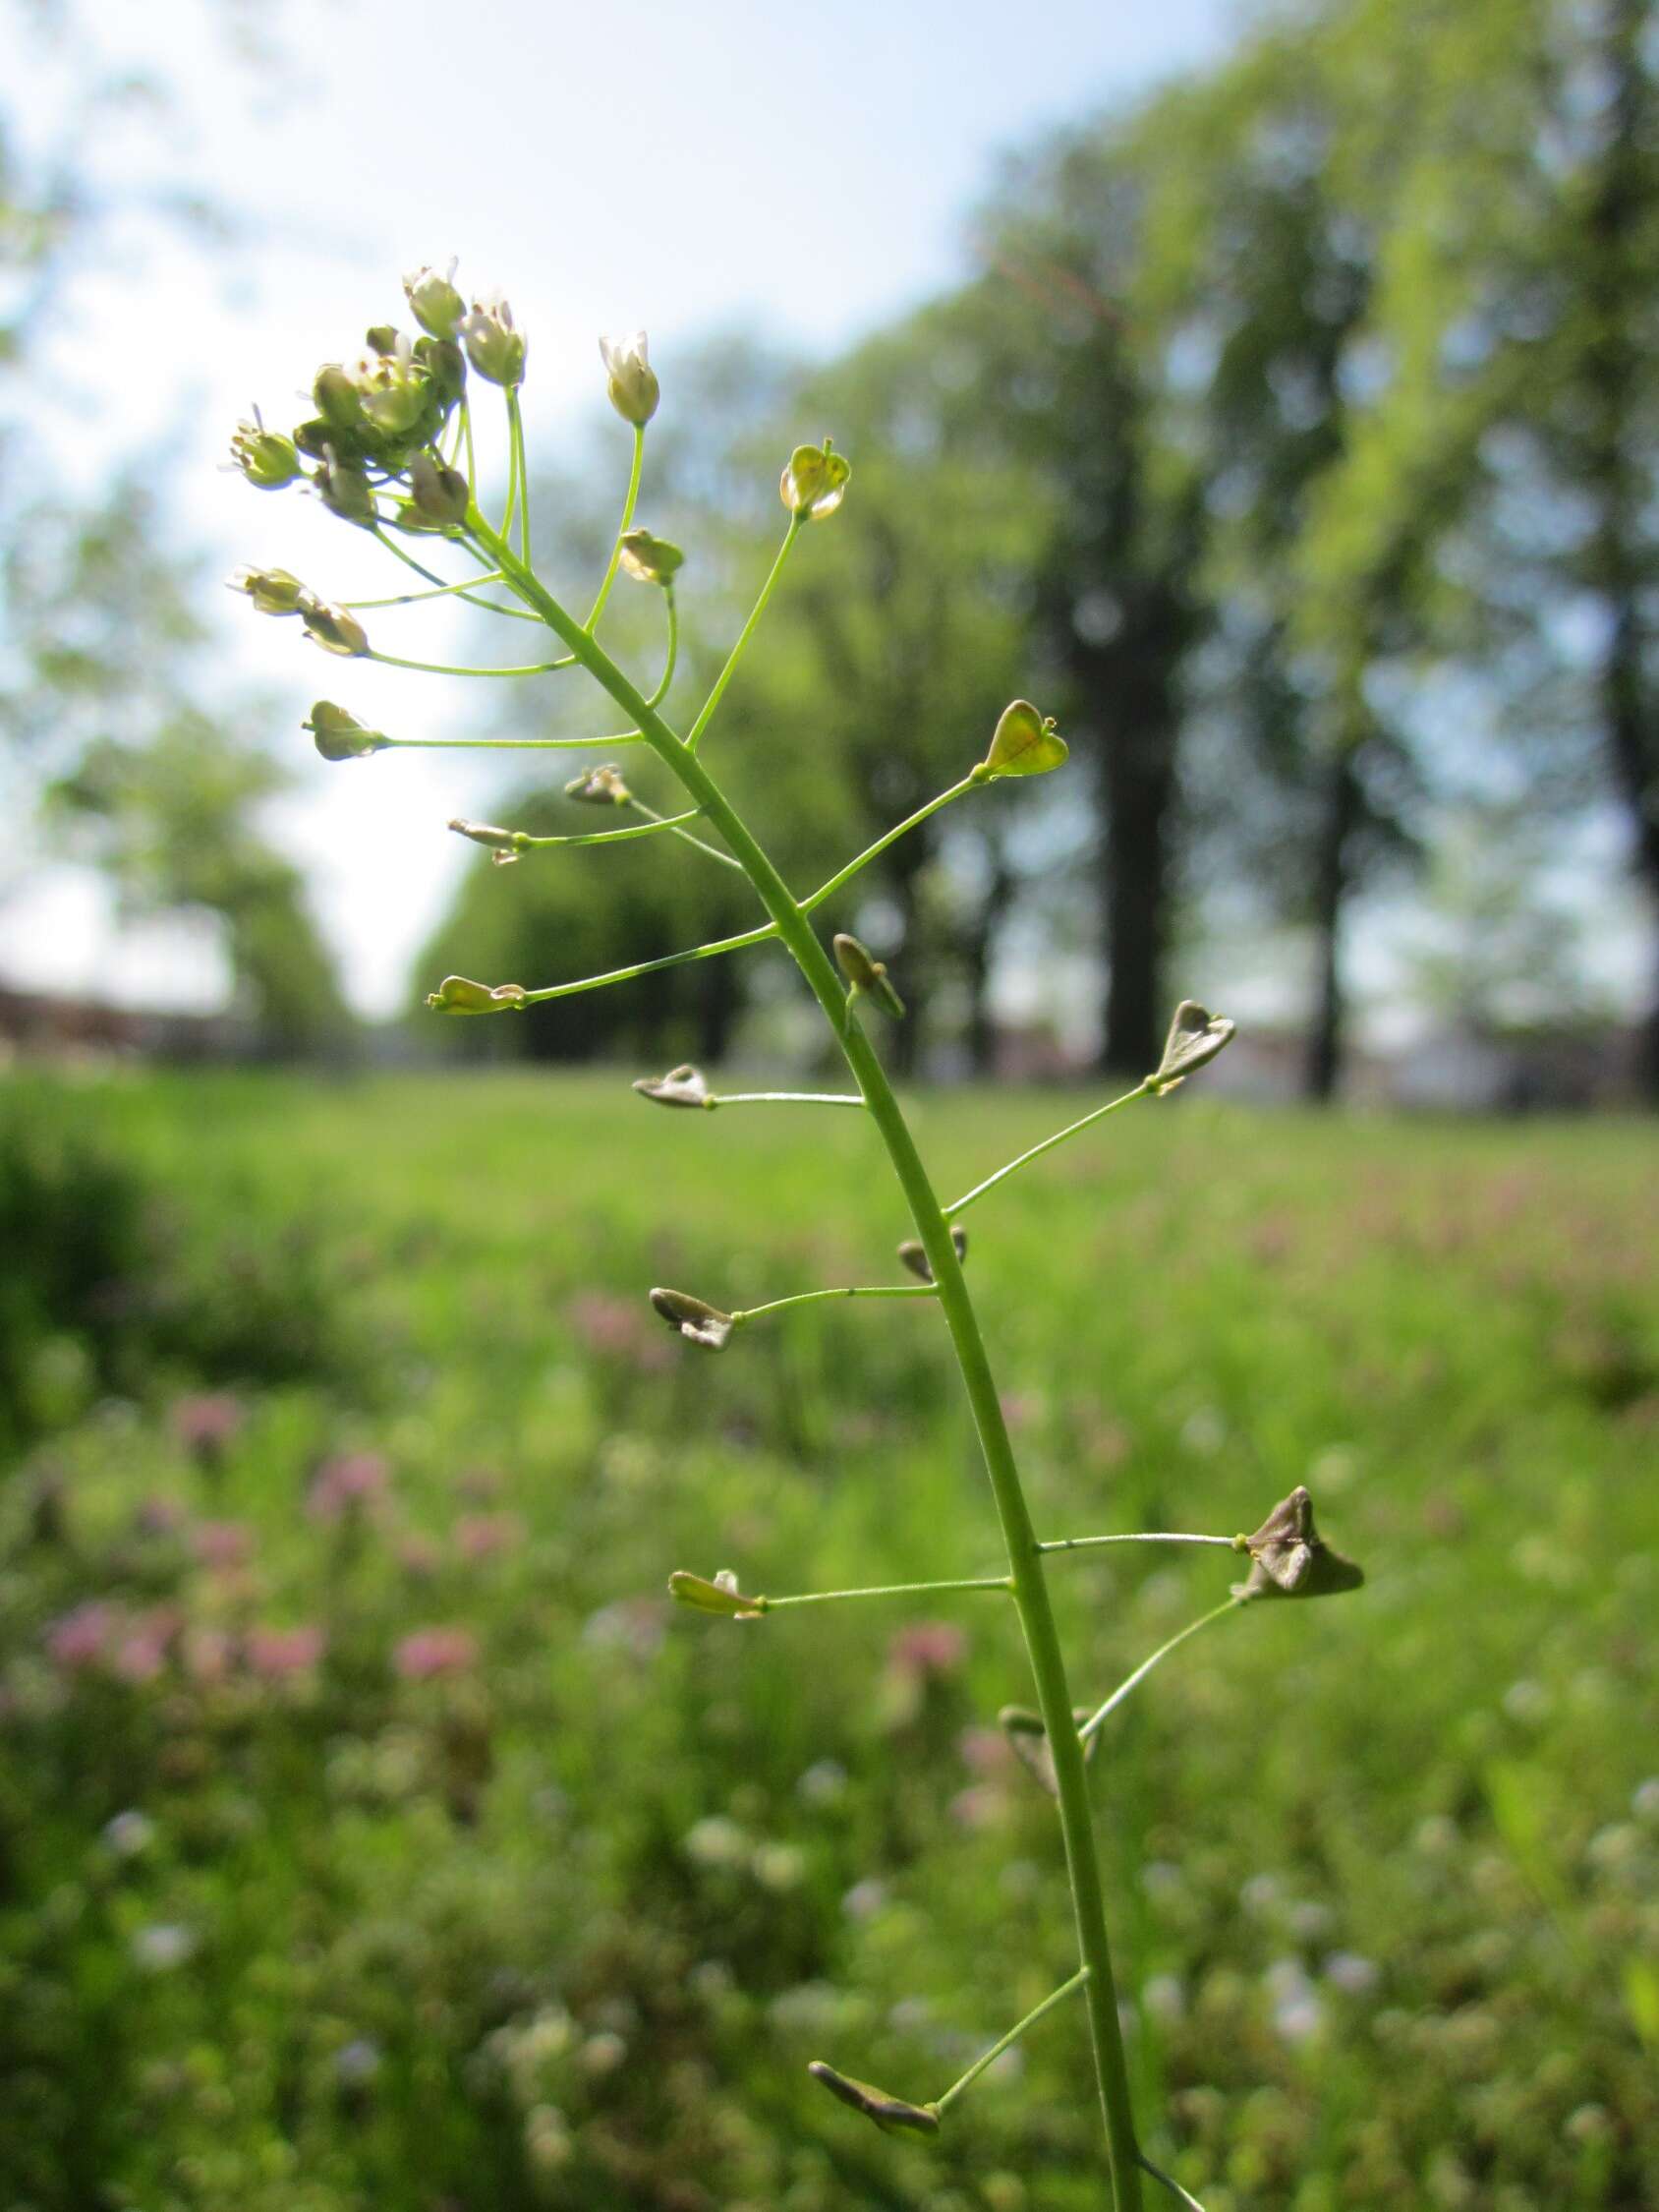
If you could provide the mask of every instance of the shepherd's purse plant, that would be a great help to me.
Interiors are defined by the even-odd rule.
[[[1115,2212],[1141,2212],[1145,2175],[1189,2206],[1197,2201],[1144,2156],[1132,2110],[1085,1765],[1112,1715],[1162,1659],[1207,1625],[1262,1601],[1314,1598],[1355,1588],[1362,1573],[1321,1541],[1307,1490],[1294,1488],[1250,1536],[1163,1531],[1040,1537],[1033,1523],[967,1275],[965,1215],[1014,1174],[1132,1102],[1170,1095],[1229,1044],[1233,1024],[1189,1000],[1176,1008],[1160,1064],[1139,1082],[942,1203],[872,1036],[883,1020],[903,1019],[902,997],[883,962],[844,930],[825,946],[817,922],[868,864],[932,814],[972,796],[997,804],[991,786],[1062,769],[1067,749],[1052,721],[1023,699],[1010,704],[962,777],[802,898],[791,890],[726,796],[707,757],[716,712],[800,539],[841,507],[851,471],[830,440],[796,446],[781,470],[785,535],[760,595],[708,695],[688,722],[667,717],[677,658],[680,550],[636,524],[646,435],[661,396],[644,334],[600,343],[610,402],[632,433],[632,465],[610,558],[584,615],[553,595],[531,561],[529,474],[520,403],[528,348],[503,298],[464,299],[450,269],[416,271],[403,287],[420,335],[374,325],[359,358],[319,368],[311,392],[315,411],[288,432],[267,428],[257,410],[232,438],[233,463],[260,491],[305,487],[344,523],[374,538],[417,581],[388,599],[338,605],[280,568],[240,568],[231,582],[261,613],[292,619],[327,654],[441,672],[545,679],[579,669],[602,689],[622,720],[609,736],[409,738],[365,726],[344,706],[320,700],[306,725],[324,759],[343,762],[403,745],[507,746],[541,752],[644,748],[677,780],[685,805],[663,816],[642,804],[614,763],[588,768],[566,786],[568,797],[629,815],[623,826],[552,837],[457,818],[450,827],[506,865],[549,847],[667,836],[747,876],[763,917],[745,931],[604,974],[537,985],[444,977],[427,1004],[447,1017],[496,1016],[775,940],[790,953],[857,1085],[853,1092],[718,1092],[691,1066],[635,1084],[645,1100],[700,1114],[751,1104],[856,1110],[868,1116],[891,1164],[916,1232],[897,1252],[907,1280],[807,1289],[741,1310],[669,1286],[649,1292],[656,1312],[694,1352],[718,1353],[775,1313],[827,1299],[908,1300],[936,1307],[955,1356],[1007,1551],[1005,1573],[882,1589],[750,1593],[735,1570],[673,1572],[668,1589],[685,1607],[749,1625],[789,1606],[928,1595],[1008,1602],[1016,1611],[1030,1660],[1034,1706],[1007,1706],[1000,1717],[1015,1755],[1055,1801],[1075,1916],[1076,1970],[949,2086],[899,2096],[821,2060],[809,2069],[830,2093],[880,2128],[934,2137],[991,2061],[1071,1997],[1080,1998],[1092,2039]],[[1048,1587],[1049,1567],[1065,1554],[1119,1543],[1215,1547],[1247,1561],[1243,1578],[1091,1708],[1075,1704]],[[468,671],[380,652],[360,617],[446,596],[539,627],[558,650],[512,668]],[[662,669],[648,690],[598,640],[618,574],[661,595],[665,637]],[[505,507],[497,523],[482,507],[475,397],[500,405],[507,450]]]

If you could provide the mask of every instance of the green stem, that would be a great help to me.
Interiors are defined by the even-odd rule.
[[[674,833],[684,842],[726,866],[741,869],[741,864],[730,855],[681,828]],[[651,822],[660,824],[665,820],[630,794],[625,804]]]
[[[804,517],[792,514],[789,525],[774,561],[751,612],[706,701],[683,742],[687,751],[695,753],[747,646],[765,611],[804,522]]]
[[[597,596],[583,627],[590,636],[594,632],[602,613],[618,571],[622,538],[631,527],[641,486],[645,433],[644,426],[636,426],[631,470],[621,520],[618,525],[609,560]]]
[[[670,583],[663,586],[666,608],[668,630],[667,652],[662,676],[647,704],[655,708],[660,706],[670,688],[677,659],[679,630],[677,605],[673,587]]]
[[[844,1094],[782,1092],[760,1092],[712,1095],[706,1103],[710,1109],[731,1105],[754,1104],[794,1103],[863,1109],[867,1102],[861,1094]]]
[[[1076,1731],[1078,1742],[1086,1742],[1140,1682],[1168,1656],[1206,1626],[1236,1609],[1246,1601],[1242,1597],[1232,1596],[1171,1638],[1133,1670]]]
[[[999,2058],[1047,2013],[1084,1984],[1089,1978],[1090,1969],[1086,1964],[1039,2004],[977,2060],[933,2105],[940,2116]]]
[[[758,1609],[766,1611],[848,1600],[905,1597],[944,1593],[993,1591],[1012,1593],[1011,1577],[998,1577],[944,1580],[802,1594],[778,1598],[765,1597],[752,1601]]]
[[[854,1299],[931,1298],[937,1295],[936,1286],[929,1284],[907,1285],[838,1286],[790,1295],[753,1309],[733,1310],[730,1317],[734,1323],[742,1323],[788,1309],[828,1300]]]
[[[475,596],[476,588],[485,583],[500,580],[498,572],[486,573],[460,583],[448,583],[397,545],[382,526],[377,526],[372,534],[388,553],[435,588],[432,592],[385,599],[342,603],[351,608],[360,609],[405,604],[441,594],[454,594],[472,604],[512,618],[535,621],[537,617],[527,610],[500,606],[492,601]]]
[[[743,933],[604,973],[527,992],[522,1004],[529,1005],[546,1002],[583,993],[775,939],[779,933],[775,923],[770,922]]]
[[[520,404],[517,387],[509,387],[506,394],[512,466],[519,488],[519,530],[521,554],[528,565],[532,558],[530,535],[530,504],[528,469]]]
[[[443,665],[393,656],[372,649],[365,657],[379,664],[422,672],[458,676],[506,678],[528,676],[551,671],[571,664],[568,659],[519,667],[480,669],[453,665]]]
[[[1189,2212],[1204,2212],[1204,2207],[1181,2185],[1142,2154],[1139,2161],[1144,2171],[1163,2184],[1180,2203],[1189,2208]]]
[[[1045,1139],[1003,1166],[945,1208],[946,1215],[953,1219],[1014,1172],[1057,1147],[1100,1120],[1141,1097],[1152,1094],[1150,1080],[1144,1080],[1136,1088],[1093,1111]]]
[[[642,732],[634,731],[584,737],[536,739],[420,738],[383,736],[384,747],[398,749],[465,749],[566,750],[620,747],[645,742]]]
[[[1242,1548],[1236,1540],[1217,1536],[1172,1532],[1138,1532],[1134,1533],[1100,1535],[1045,1541],[1037,1547],[1044,1552],[1062,1552],[1122,1543],[1166,1543],[1219,1546],[1234,1552]]]
[[[1114,2212],[1143,2212],[1141,2178],[1083,1753],[1073,1720],[1073,1704],[1044,1566],[975,1310],[943,1210],[878,1054],[848,1007],[838,971],[765,851],[689,747],[530,570],[517,563],[475,511],[468,527],[490,560],[629,716],[738,858],[812,991],[842,1049],[884,1142],[931,1266],[977,1430],[1007,1550],[1040,1711],[1051,1745],[1081,1964],[1088,1967],[1087,2000],[1111,2168]]]
[[[648,837],[662,831],[674,830],[678,825],[698,818],[699,810],[692,809],[675,817],[656,819],[639,825],[611,831],[544,836],[540,837],[518,832],[512,850],[521,851],[560,846],[594,845]]]
[[[975,786],[974,779],[970,776],[938,795],[883,836],[801,902],[802,912],[811,912],[840,889],[866,865],[920,823]]]
[[[463,427],[470,496],[476,501],[478,490],[478,479],[470,397],[464,394],[461,400],[460,409]]]

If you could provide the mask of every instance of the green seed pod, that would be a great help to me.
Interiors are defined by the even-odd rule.
[[[311,718],[300,726],[313,732],[317,751],[326,761],[337,762],[366,756],[387,746],[390,741],[382,732],[365,728],[348,711],[329,701],[318,701],[313,706]]]
[[[682,1109],[703,1110],[711,1108],[714,1104],[703,1074],[687,1063],[658,1077],[636,1079],[632,1087],[641,1095],[663,1105]]]
[[[1251,1574],[1236,1594],[1254,1598],[1309,1598],[1341,1594],[1364,1585],[1364,1570],[1327,1545],[1316,1532],[1310,1495],[1305,1486],[1297,1485],[1274,1510],[1245,1543],[1253,1562]]]
[[[941,2123],[938,2108],[932,2105],[918,2106],[845,2074],[822,2062],[812,2062],[806,2070],[837,2099],[868,2118],[887,2132],[908,2131],[937,2136]]]
[[[236,569],[227,581],[227,587],[250,598],[256,611],[268,615],[290,615],[298,613],[314,597],[300,581],[285,569],[244,566]]]
[[[976,782],[1045,774],[1062,766],[1068,756],[1067,744],[1058,736],[1053,718],[1044,718],[1030,702],[1016,699],[1001,715],[986,759],[973,771]]]
[[[319,369],[314,381],[313,396],[318,415],[332,430],[349,433],[361,432],[365,422],[362,399],[356,380],[340,363],[329,363]]]
[[[343,657],[363,657],[370,651],[367,633],[354,614],[344,608],[308,597],[298,610],[309,637],[325,650]]]
[[[466,386],[467,361],[461,345],[453,339],[424,336],[414,342],[414,358],[428,370],[435,392],[440,396],[446,410],[463,396]]]
[[[1148,1079],[1160,1094],[1175,1085],[1218,1055],[1234,1036],[1236,1026],[1230,1019],[1211,1016],[1200,1003],[1183,1000],[1175,1012],[1158,1071]]]
[[[312,481],[326,506],[342,519],[362,527],[373,528],[378,520],[374,492],[362,468],[354,462],[343,460],[333,446],[325,446],[322,464],[314,474]]]
[[[905,1011],[902,1001],[888,979],[887,965],[875,959],[859,940],[848,933],[837,933],[831,942],[838,964],[853,990],[871,998],[894,1019],[902,1019]]]
[[[827,437],[822,447],[802,445],[795,448],[780,477],[780,499],[792,515],[811,520],[823,519],[833,513],[841,502],[850,474],[850,464],[832,449],[831,441]]]
[[[933,1271],[925,1249],[919,1239],[909,1239],[901,1243],[897,1249],[897,1255],[906,1269],[921,1280],[930,1283],[934,1281]],[[950,1240],[959,1262],[964,1259],[967,1248],[967,1232],[958,1224],[951,1224],[950,1229]]]
[[[640,528],[625,533],[620,542],[620,565],[632,579],[665,587],[683,566],[685,555],[679,548]]]
[[[735,1325],[731,1315],[689,1294],[662,1288],[653,1288],[649,1296],[653,1308],[668,1326],[689,1341],[712,1351],[722,1351],[729,1341]]]
[[[491,849],[497,858],[516,858],[529,843],[526,833],[508,830],[489,825],[471,822],[456,818],[446,824],[450,831]]]
[[[600,338],[599,345],[607,378],[607,393],[619,416],[636,428],[645,428],[656,412],[661,395],[658,380],[649,364],[647,335],[643,330],[626,339]]]
[[[766,1609],[766,1601],[744,1596],[739,1590],[735,1573],[728,1569],[719,1571],[710,1580],[682,1570],[670,1574],[667,1590],[677,1602],[696,1610],[736,1619],[760,1618]]]
[[[1058,1786],[1049,1737],[1040,1714],[1025,1708],[1009,1706],[1001,1709],[998,1718],[1010,1749],[1023,1768],[1051,1797],[1058,1798]],[[1099,1740],[1098,1733],[1088,1738],[1083,1747],[1085,1762],[1093,1758]],[[1073,1719],[1080,1726],[1089,1717],[1088,1708],[1073,1708]]]
[[[425,1003],[431,1010],[454,1015],[481,1015],[507,1010],[522,1011],[528,997],[522,985],[506,984],[492,989],[466,978],[452,975],[443,979],[437,991],[428,995]]]

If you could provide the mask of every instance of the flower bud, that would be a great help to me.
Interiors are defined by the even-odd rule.
[[[428,371],[434,388],[447,406],[459,400],[465,392],[467,368],[465,352],[453,338],[439,339],[424,335],[414,343],[414,356]]]
[[[431,1010],[454,1015],[481,1015],[506,1010],[523,1010],[527,997],[524,987],[516,984],[505,984],[492,989],[463,977],[451,975],[443,979],[437,991],[428,995],[425,1004]]]
[[[693,1609],[736,1619],[760,1618],[766,1609],[765,1600],[746,1597],[740,1592],[735,1572],[726,1569],[718,1571],[712,1581],[685,1571],[677,1571],[668,1578],[668,1590],[676,1601]]]
[[[326,445],[322,462],[312,479],[325,505],[340,518],[360,526],[372,528],[379,519],[374,495],[367,476],[359,466],[341,459],[333,445]]]
[[[391,741],[381,732],[364,728],[348,711],[329,701],[318,701],[313,706],[311,718],[300,726],[313,732],[318,753],[326,760],[335,762],[364,757],[387,746]]]
[[[794,449],[780,479],[780,498],[790,513],[798,517],[817,520],[830,515],[841,502],[851,469],[844,457],[834,452],[828,437],[821,448],[802,444]]]
[[[301,611],[303,606],[314,597],[300,581],[285,569],[243,566],[235,570],[227,582],[227,587],[249,596],[257,611],[272,615],[290,615]]]
[[[465,302],[453,283],[457,262],[453,258],[443,274],[429,264],[405,276],[403,285],[411,310],[424,331],[436,340],[453,340],[465,312]]]
[[[486,300],[475,301],[471,312],[459,325],[473,369],[487,380],[510,389],[523,381],[526,354],[526,340],[515,328],[509,304],[498,292]]]
[[[569,781],[564,787],[565,796],[576,801],[597,804],[622,805],[628,803],[632,795],[617,767],[604,764]]]
[[[691,1295],[669,1289],[654,1288],[649,1295],[653,1308],[668,1326],[690,1342],[713,1351],[724,1350],[736,1325],[731,1315]]]
[[[436,528],[459,528],[465,521],[470,501],[470,486],[464,474],[435,460],[429,452],[419,451],[410,458],[409,473],[414,507],[422,518]]]
[[[356,363],[352,374],[367,423],[381,444],[424,439],[435,432],[441,414],[427,367],[416,358],[409,338],[388,327],[372,330],[369,338],[390,340]],[[389,461],[395,454],[383,454]]]
[[[711,1109],[714,1103],[703,1074],[687,1063],[658,1077],[636,1079],[632,1087],[641,1095],[667,1106],[685,1109]]]
[[[910,1239],[901,1243],[897,1249],[897,1255],[905,1268],[924,1282],[931,1283],[935,1280],[925,1248],[920,1240]],[[967,1233],[961,1225],[952,1223],[949,1228],[950,1240],[959,1262],[966,1258]]]
[[[1254,1563],[1248,1581],[1235,1587],[1234,1596],[1252,1597],[1309,1598],[1340,1594],[1360,1587],[1365,1579],[1362,1568],[1329,1547],[1316,1532],[1310,1495],[1305,1486],[1297,1485],[1244,1543]]]
[[[1015,700],[1001,715],[986,759],[973,771],[976,783],[1005,777],[1019,777],[1044,774],[1062,766],[1068,755],[1068,747],[1058,735],[1053,718],[1043,718],[1028,701]]]
[[[904,1016],[904,1004],[888,979],[886,963],[876,960],[859,940],[847,933],[838,933],[832,940],[836,960],[854,992],[871,997],[896,1019]]]
[[[599,345],[607,377],[607,393],[619,416],[637,428],[645,428],[657,410],[660,395],[658,379],[649,365],[647,335],[643,330],[626,339],[600,338]]]
[[[300,473],[298,449],[292,437],[265,430],[257,406],[251,419],[240,422],[231,438],[232,462],[256,488],[269,490],[281,489],[292,483]]]
[[[812,2062],[806,2070],[837,2099],[868,2118],[885,2132],[908,2131],[931,2135],[939,2134],[941,2122],[936,2105],[918,2106],[845,2074],[822,2062]]]
[[[635,529],[624,534],[620,541],[620,565],[632,579],[667,587],[683,564],[685,556],[679,548],[642,529]]]
[[[396,348],[399,334],[394,324],[371,325],[366,334],[366,344],[371,354],[391,354]]]
[[[308,635],[325,650],[343,657],[361,657],[369,653],[369,644],[366,631],[349,611],[335,604],[321,602],[310,597],[298,608]]]
[[[1147,1080],[1159,1094],[1173,1087],[1220,1053],[1235,1034],[1235,1024],[1230,1019],[1211,1016],[1199,1003],[1187,999],[1176,1008],[1158,1071]]]
[[[354,379],[341,364],[326,364],[317,372],[313,388],[313,396],[318,414],[331,429],[349,433],[361,430],[365,420],[361,395]]]

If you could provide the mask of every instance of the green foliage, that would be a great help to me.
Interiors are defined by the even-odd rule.
[[[556,1085],[521,1076],[475,1083],[132,1082],[41,1099],[33,1126],[75,1128],[73,1191],[90,1152],[183,1229],[201,1282],[262,1223],[287,1222],[341,1283],[330,1336],[396,1347],[398,1393],[377,1412],[318,1374],[244,1384],[241,1425],[215,1458],[198,1452],[167,1367],[128,1376],[137,1410],[88,1411],[0,1489],[4,2008],[0,2008],[0,2193],[57,2212],[112,2199],[278,2212],[454,2202],[507,2212],[741,2205],[1096,2212],[1100,2189],[1082,2037],[1062,2012],[925,2141],[874,2135],[803,2074],[829,2049],[906,2099],[929,2097],[1066,1970],[1052,1803],[1001,1744],[1017,1627],[983,1597],[721,1622],[674,1606],[664,1565],[730,1562],[747,1590],[987,1570],[997,1547],[939,1342],[924,1313],[813,1308],[713,1362],[674,1346],[639,1290],[696,1256],[709,1291],[743,1303],[880,1263],[899,1226],[861,1117],[700,1116],[660,1116],[614,1076]],[[1006,1333],[1004,1380],[1044,1525],[1247,1527],[1300,1480],[1371,1575],[1363,1601],[1245,1610],[1165,1663],[1155,1696],[1112,1717],[1092,1783],[1125,1819],[1106,1852],[1149,2153],[1214,2212],[1461,2202],[1606,2212],[1659,2195],[1651,1976],[1659,1823],[1647,1708],[1659,1365],[1649,1136],[1635,1126],[1514,1131],[1264,1121],[1196,1100],[1115,1121],[989,1200],[971,1263]],[[1224,1590],[1234,1562],[1122,1546],[1055,1567],[1064,1630],[1092,1693]],[[1054,1122],[1055,1100],[971,1094],[925,1100],[931,1147],[962,1184]]]

